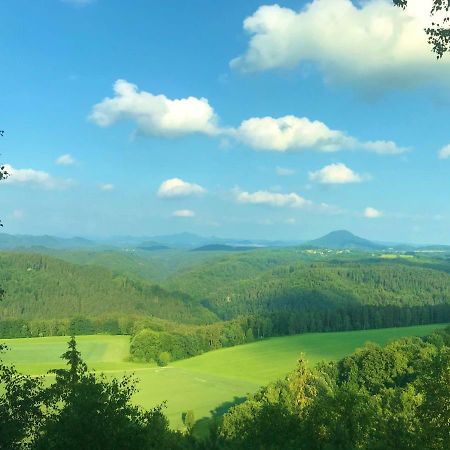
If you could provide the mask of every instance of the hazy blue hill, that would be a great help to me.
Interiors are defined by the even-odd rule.
[[[430,245],[426,246],[421,246],[417,248],[416,247],[416,251],[437,252],[441,252],[450,253],[450,246],[446,245]]]
[[[137,248],[137,249],[147,251],[152,251],[169,250],[170,248],[169,246],[152,241],[145,241],[147,242],[142,242]]]
[[[258,248],[259,247],[251,246],[235,246],[223,244],[210,244],[193,249],[192,251],[200,252],[203,251],[215,251],[236,252],[254,250]]]
[[[300,240],[270,240],[252,239],[226,238],[214,236],[203,236],[192,233],[185,232],[176,234],[149,236],[118,236],[106,239],[102,243],[118,247],[139,247],[142,243],[147,241],[156,244],[164,245],[174,249],[192,249],[208,245],[220,244],[234,246],[238,247],[243,246],[276,247],[288,247],[297,246],[304,242]]]
[[[191,233],[185,232],[171,235],[167,235],[157,236],[152,237],[152,241],[168,246],[182,248],[193,248],[205,245],[211,244],[217,241],[217,238],[211,237],[212,238],[204,237]]]
[[[337,230],[339,231],[334,231],[320,238],[308,242],[307,245],[313,247],[335,249],[346,249],[371,250],[381,250],[386,247],[382,245],[357,236],[350,232],[345,230]]]
[[[4,233],[0,233],[0,249],[8,249],[27,248],[40,247],[56,249],[83,248],[96,246],[96,243],[87,239],[79,237],[67,238],[62,238],[46,235],[41,236],[23,235],[12,235]]]

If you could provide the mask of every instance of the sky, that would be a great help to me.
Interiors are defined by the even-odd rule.
[[[281,0],[277,3],[252,0],[151,0],[5,0],[0,17],[0,129],[6,132],[0,139],[1,160],[11,174],[8,180],[0,183],[0,216],[6,233],[98,237],[118,235],[151,235],[185,232],[234,238],[281,239],[311,239],[336,229],[347,229],[362,236],[383,241],[450,244],[450,134],[448,123],[450,108],[450,58],[435,59],[423,29],[430,21],[427,0],[411,0],[407,12],[392,6],[390,0],[312,0]]]

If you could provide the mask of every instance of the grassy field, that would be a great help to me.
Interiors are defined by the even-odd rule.
[[[258,387],[283,376],[295,367],[296,361],[302,351],[311,365],[321,360],[336,360],[350,353],[368,341],[384,344],[389,340],[405,336],[421,336],[431,333],[438,325],[335,333],[318,333],[268,339],[250,344],[214,351],[189,359],[175,362],[164,368],[152,367],[142,364],[127,362],[129,338],[125,336],[81,336],[77,338],[82,355],[90,368],[103,371],[113,376],[119,376],[133,370],[140,381],[140,390],[134,401],[148,408],[167,400],[167,414],[173,427],[178,428],[182,426],[181,413],[192,408],[197,419],[208,416],[216,408],[221,411],[234,402],[245,397],[247,393],[255,391]],[[44,374],[51,368],[62,367],[62,362],[59,357],[65,350],[68,337],[51,337],[47,338],[14,339],[4,341],[10,349],[4,356],[4,360],[14,363],[19,370],[31,374]]]

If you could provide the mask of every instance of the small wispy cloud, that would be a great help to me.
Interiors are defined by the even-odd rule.
[[[100,190],[105,191],[112,191],[116,188],[115,187],[113,184],[109,183],[102,183],[98,186]]]
[[[174,217],[187,218],[191,218],[195,216],[195,212],[191,210],[187,209],[180,209],[182,210],[177,210],[172,213],[172,214]]]
[[[277,207],[302,208],[312,204],[313,203],[307,200],[298,194],[294,192],[286,194],[279,193],[268,191],[260,191],[252,192],[242,191],[235,188],[234,193],[237,203],[245,204],[262,205]]]
[[[276,174],[279,176],[290,176],[295,174],[295,170],[294,169],[281,167],[277,166],[279,167],[276,167]]]
[[[75,159],[69,154],[63,154],[56,159],[56,164],[61,165],[66,165],[64,166],[72,165],[75,163]]]
[[[49,190],[55,190],[68,188],[74,184],[73,180],[57,178],[44,171],[37,170],[29,168],[25,169],[17,169],[8,164],[4,166],[10,176],[5,181],[6,184],[27,186]]]
[[[450,157],[450,144],[445,146],[438,152],[438,155],[439,159],[449,159]]]

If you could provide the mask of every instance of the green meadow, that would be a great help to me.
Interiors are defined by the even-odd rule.
[[[129,337],[100,335],[88,336],[79,336],[77,340],[83,357],[91,369],[104,372],[110,376],[118,376],[133,372],[139,380],[139,391],[134,400],[148,409],[166,400],[166,412],[174,428],[182,427],[181,414],[189,409],[194,410],[196,419],[209,416],[211,411],[221,412],[232,403],[255,391],[258,387],[283,376],[294,368],[300,353],[304,353],[308,362],[314,364],[322,360],[336,360],[350,353],[368,341],[383,344],[392,339],[408,336],[422,336],[430,333],[440,325],[428,325],[411,327],[331,333],[315,333],[268,339],[244,345],[212,351],[196,357],[175,362],[164,368],[129,362],[128,357]],[[45,337],[2,340],[8,345],[9,349],[4,356],[4,360],[15,364],[20,371],[35,375],[44,375],[49,369],[63,367],[60,356],[65,350],[68,337]]]

